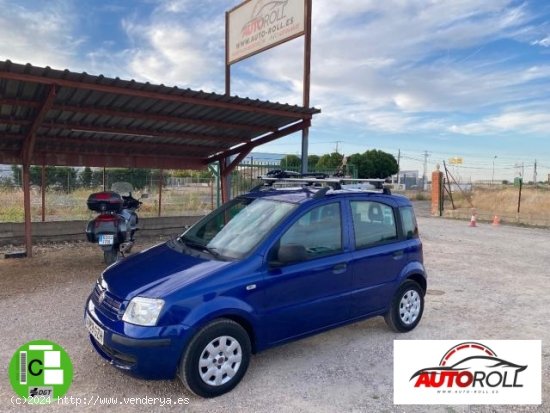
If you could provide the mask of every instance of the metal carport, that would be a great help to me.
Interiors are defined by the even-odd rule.
[[[105,167],[133,167],[167,169],[198,169],[219,161],[223,201],[228,199],[228,176],[254,147],[302,130],[310,126],[312,115],[321,112],[316,109],[166,86],[74,72],[13,63],[9,61],[0,61],[0,164],[22,164],[25,217],[25,241],[28,257],[32,254],[29,165],[47,165]]]

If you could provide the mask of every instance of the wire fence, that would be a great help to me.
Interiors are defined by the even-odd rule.
[[[473,213],[481,221],[519,224],[531,226],[550,227],[550,186],[546,184],[524,184],[517,181],[514,183],[498,183],[482,182],[462,184],[458,183],[447,186],[444,196],[444,216],[456,218],[470,219]]]
[[[134,187],[133,197],[138,198],[146,194],[139,212],[141,217],[171,216],[198,216],[207,214],[219,204],[221,197],[216,171],[167,171],[136,169],[62,168],[46,167],[42,176],[42,167],[33,167],[30,172],[31,182],[31,213],[33,221],[87,220],[97,215],[87,209],[86,200],[91,193],[111,189],[112,184],[119,181],[129,181]],[[445,194],[445,216],[469,219],[472,208],[476,208],[478,219],[490,221],[497,215],[502,222],[539,226],[550,226],[550,186],[546,183],[523,183],[520,192],[519,181],[490,179],[473,181],[455,176],[456,171],[450,170],[454,179],[449,179],[448,190]],[[20,169],[15,167],[10,178],[0,178],[0,222],[24,222],[23,194],[21,184]],[[240,164],[232,173],[230,180],[232,197],[243,194],[261,182],[258,178],[275,169],[281,169],[279,163],[260,161]],[[429,199],[431,193],[424,191],[423,185],[417,185],[417,189],[404,192],[406,196],[418,200]],[[348,165],[347,176],[357,178],[357,172],[353,165]],[[333,175],[336,170],[312,170],[311,172]],[[299,166],[286,166],[285,170],[299,172]],[[45,192],[41,191],[44,182]]]
[[[141,198],[142,204],[139,210],[139,216],[144,217],[167,216],[202,216],[216,208],[221,199],[219,181],[214,170],[198,171],[163,171],[159,170],[49,167],[33,166],[30,171],[31,191],[31,216],[33,221],[63,221],[92,219],[97,214],[87,209],[86,201],[91,193],[112,189],[113,184],[120,181],[129,182],[134,188],[132,195],[136,198]],[[24,222],[24,215],[21,167],[13,167],[11,176],[0,178],[0,222]],[[279,163],[257,161],[252,163],[241,164],[230,174],[231,192],[233,197],[245,193],[260,182],[259,177],[274,169],[281,169]],[[347,173],[354,178],[357,174],[354,167],[350,166]],[[288,166],[285,170],[298,171],[298,167]],[[334,174],[335,170],[313,171]]]
[[[247,192],[253,187],[261,183],[260,177],[267,175],[268,172],[274,170],[281,169],[281,165],[267,162],[253,162],[255,163],[240,164],[232,174],[231,177],[231,190],[232,196],[237,196]],[[329,175],[333,175],[338,171],[335,169],[324,169],[310,168],[309,173],[321,173]],[[353,165],[348,165],[345,173],[352,178],[357,178],[357,168]],[[295,172],[300,172],[300,166],[286,166],[283,170]]]

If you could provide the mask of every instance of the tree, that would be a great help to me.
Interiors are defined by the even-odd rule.
[[[92,171],[90,167],[85,167],[83,171],[80,173],[79,180],[81,186],[85,188],[90,188],[92,184],[92,175],[93,175]]]
[[[336,152],[332,152],[334,153],[322,155],[319,159],[316,165],[316,169],[320,172],[329,172],[337,170],[342,164],[343,157],[344,156]]]
[[[129,182],[134,188],[134,190],[140,190],[144,188],[149,183],[149,179],[152,173],[151,170],[139,168],[130,168],[126,169],[120,168],[114,168],[106,170],[107,177],[106,182],[106,190],[110,190],[112,184],[116,182]],[[102,170],[101,172],[101,185],[102,183]],[[97,179],[92,179],[93,182]],[[157,176],[158,174],[154,175]]]
[[[398,172],[398,165],[395,157],[391,154],[378,150],[369,150],[362,154],[357,153],[350,156],[348,162],[349,164],[353,164],[357,168],[358,174],[358,178],[364,179],[369,178],[377,178],[384,179]]]
[[[45,179],[46,177],[45,187],[51,187],[62,188],[63,190],[68,191],[72,188],[74,189],[77,185],[77,170],[69,167],[63,167],[45,166]],[[41,186],[42,184],[42,166],[31,166],[29,170],[30,185]],[[14,175],[14,182],[18,185],[22,185],[22,168],[19,166],[12,166],[12,170]]]
[[[280,164],[281,168],[284,169],[299,169],[301,166],[301,158],[296,155],[287,155],[281,159]]]
[[[320,157],[317,155],[309,155],[308,158],[308,166],[310,170],[315,170],[319,161]]]

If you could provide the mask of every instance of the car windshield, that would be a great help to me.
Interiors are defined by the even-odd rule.
[[[297,205],[285,202],[261,199],[237,198],[214,211],[192,227],[179,238],[182,242],[193,248],[202,249],[217,257],[223,257],[231,259],[238,259],[246,256],[266,237],[279,222],[295,209]]]

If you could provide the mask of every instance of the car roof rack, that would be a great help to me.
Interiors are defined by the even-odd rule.
[[[330,189],[337,190],[361,190],[367,192],[374,192],[378,193],[391,194],[390,189],[384,185],[385,179],[365,179],[334,177],[330,177],[325,174],[319,174],[313,173],[311,174],[301,174],[298,176],[289,177],[285,174],[280,177],[274,176],[260,176],[262,183],[253,188],[250,192],[256,192],[264,189],[273,187],[273,185],[278,183],[285,184],[295,183],[307,188],[316,187],[321,187],[321,190],[317,192],[315,197],[324,196]],[[371,185],[371,188],[364,188],[365,184]]]

